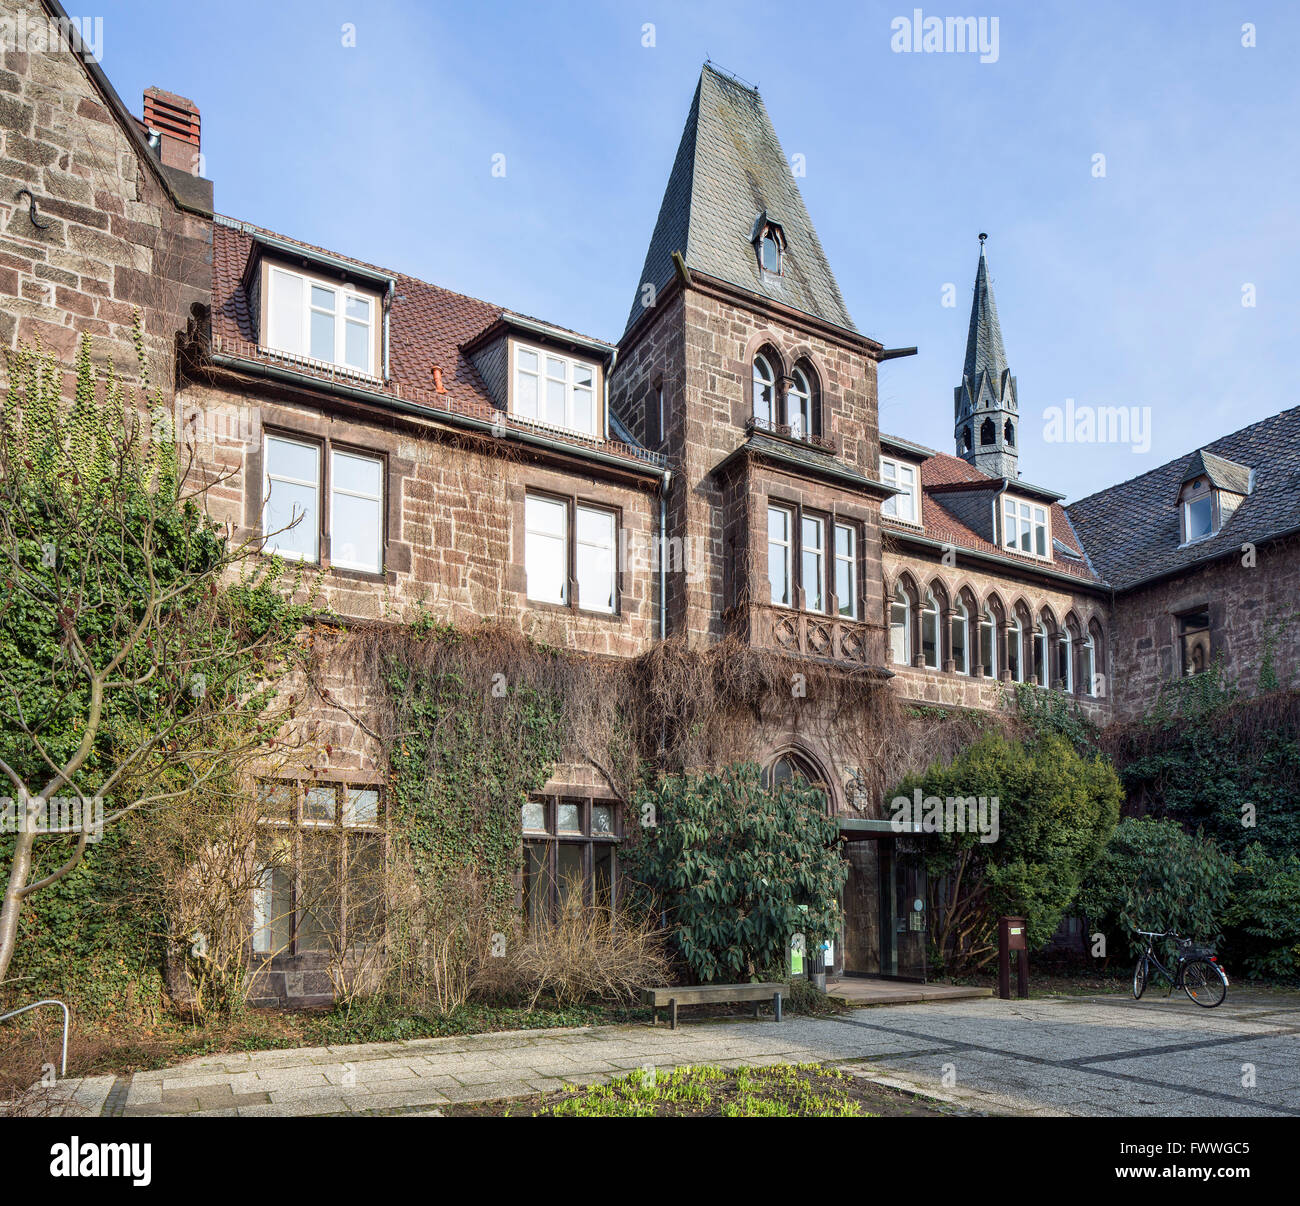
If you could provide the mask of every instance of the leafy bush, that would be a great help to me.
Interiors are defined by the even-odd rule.
[[[843,924],[840,897],[848,870],[837,849],[838,827],[826,814],[823,793],[798,779],[766,790],[757,765],[746,763],[725,768],[720,774],[676,775],[639,790],[632,812],[651,821],[623,856],[623,868],[648,891],[656,908],[667,914],[672,944],[699,982],[742,980],[771,965],[783,965],[792,935],[803,933],[810,948],[836,935]]]
[[[1232,883],[1233,865],[1212,840],[1198,833],[1194,837],[1172,820],[1149,818],[1127,818],[1119,824],[1106,851],[1088,873],[1077,903],[1091,924],[1108,936],[1108,950],[1119,953],[1121,938],[1127,939],[1128,948],[1135,957],[1145,946],[1146,940],[1135,935],[1137,929],[1152,931],[1172,930],[1210,942],[1220,937]]]
[[[941,800],[985,797],[998,802],[998,840],[983,843],[977,833],[937,833],[925,839],[930,898],[929,921],[933,960],[953,972],[963,972],[987,964],[996,953],[995,926],[999,915],[1025,916],[1031,949],[1049,939],[1077,891],[1084,872],[1100,853],[1118,821],[1122,792],[1114,770],[1102,756],[1084,757],[1062,736],[1048,732],[1026,743],[1012,741],[992,732],[971,745],[947,766],[936,763],[922,774],[909,776],[898,785],[895,798],[937,797]]]
[[[1300,972],[1300,859],[1293,855],[1277,858],[1270,856],[1260,843],[1248,846],[1234,882],[1232,901],[1227,914],[1233,958],[1240,959],[1248,977],[1291,977]]]

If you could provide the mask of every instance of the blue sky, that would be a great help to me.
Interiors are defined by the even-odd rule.
[[[997,16],[997,62],[962,53],[895,53],[890,22],[915,10],[897,3],[337,3],[181,5],[146,0],[104,0],[103,67],[133,110],[150,84],[191,96],[201,108],[204,152],[219,211],[611,340],[620,335],[701,64],[706,58],[758,85],[787,154],[805,156],[804,197],[858,327],[891,347],[917,345],[921,354],[881,367],[881,429],[952,451],[952,392],[960,372],[980,231],[989,232],[988,254],[1011,367],[1019,380],[1023,476],[1076,497],[1139,472],[1300,400],[1295,384],[1300,310],[1300,74],[1294,70],[1300,6],[1283,0],[1160,0],[1146,4],[1033,0],[984,8],[951,0],[922,9],[923,16]],[[1043,411],[1069,398],[1079,406],[1150,407],[1152,446],[1144,455],[1122,445],[1046,443]],[[1255,23],[1255,47],[1242,47],[1244,23]],[[491,174],[496,154],[505,155],[506,176]],[[1094,177],[1094,155],[1105,155],[1105,177]],[[948,283],[956,286],[956,306],[942,305]]]

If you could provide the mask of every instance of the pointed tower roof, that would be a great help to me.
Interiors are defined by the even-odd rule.
[[[989,278],[984,246],[985,235],[981,234],[979,260],[969,323],[963,375],[971,384],[973,391],[980,371],[987,371],[996,390],[1007,367],[1006,356],[994,296]]]
[[[792,307],[846,330],[856,331],[759,93],[708,64],[703,67],[664,196],[628,321],[629,328],[643,313],[643,289],[648,284],[661,291],[673,278],[672,252],[682,252],[687,267]],[[781,275],[760,271],[754,240],[764,222],[779,225],[785,242]]]

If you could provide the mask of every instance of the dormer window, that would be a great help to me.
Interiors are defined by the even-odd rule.
[[[1217,529],[1215,492],[1207,478],[1201,477],[1185,483],[1181,492],[1182,545],[1202,540],[1214,535]]]
[[[1180,517],[1180,545],[1186,545],[1210,538],[1219,532],[1252,492],[1254,484],[1254,473],[1250,468],[1200,449],[1190,459],[1179,489],[1178,502]]]
[[[1008,550],[1044,559],[1050,559],[1050,548],[1048,538],[1048,513],[1046,507],[1006,495],[1003,510],[1003,546]]]
[[[511,412],[518,417],[594,437],[598,434],[597,368],[595,364],[541,348],[513,343],[514,369]]]
[[[379,296],[359,289],[347,283],[277,266],[268,266],[264,340],[267,348],[318,362],[340,366],[368,375],[375,375]]]
[[[755,243],[758,254],[759,265],[763,272],[773,275],[781,275],[783,271],[783,256],[785,245],[784,236],[780,226],[775,223],[768,222],[763,224]]]
[[[881,479],[884,484],[894,487],[900,492],[884,500],[881,505],[881,514],[913,524],[920,523],[920,509],[917,476],[915,466],[898,460],[881,457]]]

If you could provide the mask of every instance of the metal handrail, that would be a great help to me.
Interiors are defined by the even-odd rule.
[[[61,1001],[52,999],[46,999],[25,1006],[6,1014],[0,1016],[0,1023],[32,1009],[45,1005],[57,1005],[63,1010],[64,1018],[64,1023],[62,1045],[61,1076],[66,1077],[67,1048],[69,1027],[69,1010],[66,1004]]]

